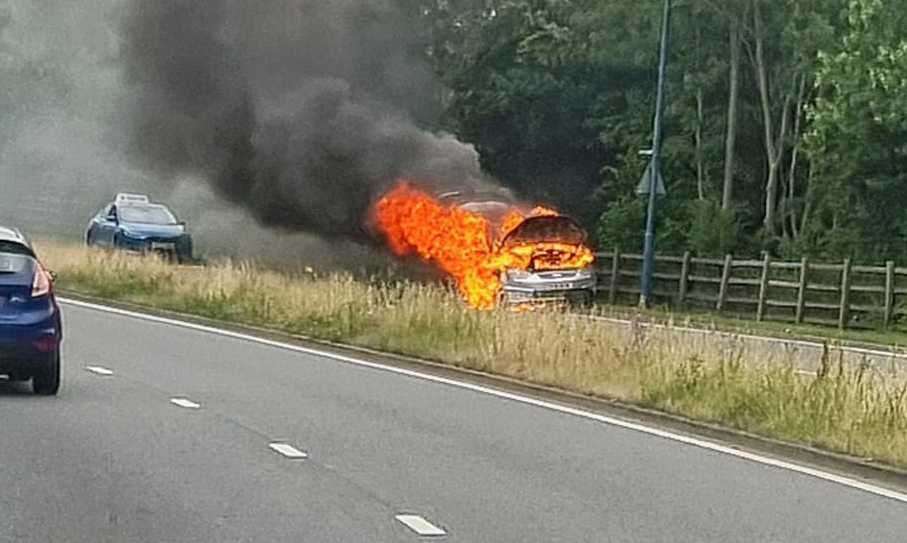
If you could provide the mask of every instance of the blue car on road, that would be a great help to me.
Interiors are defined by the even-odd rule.
[[[191,261],[193,249],[193,242],[184,222],[179,221],[168,207],[153,203],[147,195],[121,193],[112,202],[99,211],[92,219],[87,230],[85,238],[87,245],[140,253],[159,253],[174,259],[181,263]]]
[[[6,375],[10,381],[32,381],[34,393],[41,395],[56,395],[60,387],[61,377],[61,360],[60,349],[63,337],[61,313],[54,294],[53,275],[44,268],[27,239],[17,230],[0,227],[0,375]]]

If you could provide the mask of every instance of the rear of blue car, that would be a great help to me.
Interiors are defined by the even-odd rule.
[[[53,292],[52,280],[49,273],[43,268],[29,246],[17,241],[0,239],[0,373],[15,381],[32,379],[35,392],[44,395],[56,395],[60,385],[60,348],[62,340],[62,325],[60,311]]]

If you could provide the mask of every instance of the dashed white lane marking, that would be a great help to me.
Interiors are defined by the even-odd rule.
[[[326,351],[263,338],[203,325],[95,304],[60,298],[61,302],[71,306],[137,319],[230,338],[288,351],[309,355],[436,383],[512,401],[564,414],[582,418],[730,456],[767,466],[804,475],[901,502],[907,504],[907,494],[852,478],[770,457],[737,449],[733,447],[597,413],[561,404],[458,380],[333,353]]]
[[[170,403],[183,408],[190,409],[199,409],[201,406],[197,403],[185,398],[180,398],[178,397],[170,399]]]
[[[443,536],[447,535],[444,530],[434,525],[421,516],[415,515],[398,515],[394,518],[403,524],[420,536]]]
[[[97,366],[89,366],[85,368],[85,370],[100,376],[111,376],[115,373],[111,370],[103,367]]]
[[[276,452],[290,459],[304,459],[308,457],[307,453],[303,452],[288,444],[276,442],[269,444],[269,447]]]

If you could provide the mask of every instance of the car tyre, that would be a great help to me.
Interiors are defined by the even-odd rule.
[[[184,242],[182,246],[177,248],[176,253],[176,262],[180,265],[187,265],[192,264],[193,260],[193,245],[191,239]]]
[[[59,391],[61,383],[61,359],[59,349],[49,357],[49,361],[44,369],[34,376],[32,382],[34,393],[43,396],[55,396]]]

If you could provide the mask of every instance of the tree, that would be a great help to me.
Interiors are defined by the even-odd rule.
[[[691,0],[678,7],[673,23],[663,168],[670,195],[660,207],[660,251],[709,253],[730,247],[756,254],[765,249],[793,256],[806,252],[836,256],[848,252],[870,260],[897,253],[893,237],[907,231],[907,220],[894,204],[907,190],[901,178],[905,130],[898,123],[905,108],[899,46],[907,28],[895,0]],[[660,2],[573,0],[423,0],[433,29],[430,55],[448,90],[444,93],[445,127],[477,146],[486,168],[528,198],[549,201],[599,229],[603,243],[640,244],[643,232],[634,190],[646,166],[637,151],[650,146],[658,47]],[[724,211],[715,217],[713,204]]]
[[[809,113],[811,128],[807,139],[809,155],[821,184],[814,187],[815,211],[810,217],[811,249],[841,252],[857,256],[907,257],[904,239],[907,234],[907,220],[902,207],[903,195],[907,193],[907,42],[907,16],[897,0],[851,0],[848,5],[845,31],[837,47],[820,55],[816,86],[819,96]],[[845,238],[849,243],[834,243]]]

